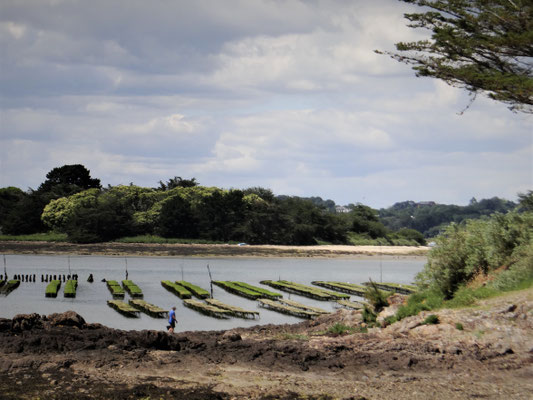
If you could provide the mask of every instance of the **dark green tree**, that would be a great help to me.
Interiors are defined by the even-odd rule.
[[[198,228],[201,237],[213,240],[217,240],[226,242],[232,240],[239,240],[240,238],[235,235],[243,221],[245,210],[245,204],[243,200],[243,192],[240,190],[231,190],[226,192],[220,191],[215,191],[209,196],[205,196],[195,208],[195,214],[198,221]]]
[[[44,193],[49,192],[52,198],[57,198],[67,196],[87,189],[94,188],[101,189],[101,184],[99,179],[91,178],[89,170],[80,164],[74,164],[72,165],[66,165],[52,169],[46,176],[46,181],[41,184],[37,190],[40,193]]]
[[[26,194],[21,189],[14,187],[7,187],[5,188],[0,188],[0,231],[3,231],[3,226],[5,223],[6,219],[17,205],[19,203],[25,198]]]
[[[37,190],[30,189],[24,197],[12,207],[2,224],[2,229],[4,233],[11,234],[29,234],[46,231],[46,228],[41,220],[41,215],[46,205],[51,201],[62,197],[66,197],[90,188],[101,188],[100,180],[91,178],[90,173],[83,165],[76,164],[74,165],[66,165],[52,169],[46,176],[46,181],[41,184]]]
[[[525,211],[533,212],[533,190],[530,190],[526,193],[520,193],[518,194],[519,202],[519,209]]]
[[[493,99],[507,104],[510,109],[529,113],[533,113],[533,81],[531,56],[533,58],[533,2],[529,0],[399,0],[423,7],[423,12],[405,14],[405,18],[410,21],[409,27],[431,30],[431,39],[412,42],[400,42],[396,44],[397,52],[384,52],[397,60],[413,66],[417,76],[438,78],[453,86],[464,88],[472,94],[483,93]]]
[[[387,233],[387,229],[385,227],[379,220],[377,211],[367,206],[361,204],[357,204],[348,215],[352,218],[352,231],[361,234],[366,234],[373,239],[381,237],[386,237]]]
[[[175,195],[166,200],[162,206],[158,222],[158,232],[162,237],[177,238],[194,238],[198,237],[197,222],[195,215],[190,203],[184,199],[179,195]]]
[[[199,185],[199,184],[196,180],[196,178],[186,179],[176,176],[176,177],[169,179],[165,184],[163,181],[159,181],[160,187],[157,189],[165,191],[180,187],[184,188],[189,187],[194,187]]]
[[[31,234],[45,231],[46,229],[40,218],[42,211],[49,200],[47,196],[40,195],[38,192],[31,190],[25,194],[15,203],[11,202],[9,208],[4,211],[1,224],[2,233],[14,235]]]
[[[67,223],[65,228],[69,241],[80,243],[103,242],[130,235],[134,233],[133,225],[132,210],[123,200],[119,193],[110,191],[102,194],[98,197],[95,205],[82,206],[75,209],[74,214]]]

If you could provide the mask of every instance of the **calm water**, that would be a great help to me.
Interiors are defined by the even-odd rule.
[[[181,299],[164,289],[160,284],[160,280],[185,280],[209,290],[209,277],[207,266],[209,264],[213,280],[237,280],[260,286],[259,281],[283,279],[305,284],[315,280],[332,280],[356,283],[361,283],[370,279],[380,282],[381,276],[384,282],[411,283],[414,277],[423,267],[425,260],[412,258],[355,260],[342,259],[250,258],[200,258],[127,257],[74,256],[44,256],[6,255],[8,276],[12,278],[14,274],[36,274],[37,278],[35,283],[22,282],[18,288],[7,296],[0,296],[0,317],[11,318],[17,314],[34,312],[44,314],[74,310],[84,317],[87,322],[98,322],[110,327],[128,330],[154,329],[165,330],[166,320],[153,318],[141,313],[140,318],[126,318],[108,306],[105,301],[112,298],[102,278],[120,281],[125,278],[126,262],[129,276],[143,291],[145,300],[166,309],[176,306],[178,322],[176,331],[199,330],[218,330],[272,323],[276,324],[300,322],[301,319],[258,308],[257,302],[230,294],[218,287],[213,287],[213,297],[225,303],[260,312],[260,318],[253,320],[234,318],[222,320],[205,316],[185,307]],[[69,274],[69,260],[71,273],[78,273],[79,281],[76,299],[63,298],[63,284],[57,298],[46,298],[44,294],[47,283],[41,283],[41,274]],[[334,303],[317,301],[296,295],[280,292],[288,299],[334,311]],[[88,283],[87,278],[91,272],[95,278],[94,284]],[[352,300],[357,300],[357,296],[352,296]],[[126,293],[125,302],[129,299]]]

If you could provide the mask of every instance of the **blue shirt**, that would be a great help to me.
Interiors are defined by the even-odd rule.
[[[173,310],[170,310],[169,314],[169,318],[168,322],[171,323],[175,320],[175,310],[171,309]]]

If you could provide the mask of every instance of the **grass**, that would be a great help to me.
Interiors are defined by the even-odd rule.
[[[62,233],[56,233],[50,232],[48,233],[40,233],[25,235],[0,235],[0,241],[37,241],[58,242],[67,242],[67,235]]]
[[[533,287],[533,278],[527,278],[504,290],[499,290],[490,286],[482,286],[477,288],[473,288],[465,286],[460,287],[455,293],[453,299],[445,300],[444,295],[436,290],[429,289],[421,292],[415,293],[409,296],[406,305],[401,306],[393,318],[390,318],[388,322],[392,323],[407,317],[415,315],[422,311],[427,311],[436,310],[442,308],[461,308],[473,306],[480,300],[499,296],[509,292],[523,290]]]

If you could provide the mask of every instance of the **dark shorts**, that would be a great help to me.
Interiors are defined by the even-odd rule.
[[[171,327],[174,328],[175,328],[176,323],[177,322],[173,321],[168,323],[170,324],[167,326],[167,330],[171,328]]]

